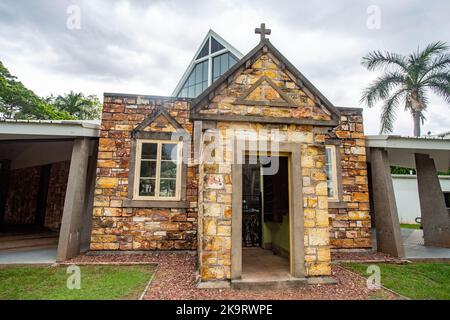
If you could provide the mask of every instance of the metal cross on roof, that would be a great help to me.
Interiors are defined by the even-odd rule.
[[[261,41],[265,39],[266,39],[266,35],[270,35],[271,33],[271,29],[266,29],[265,27],[265,23],[261,23],[261,24],[260,28],[256,28],[255,31],[256,34],[260,34],[261,40]]]

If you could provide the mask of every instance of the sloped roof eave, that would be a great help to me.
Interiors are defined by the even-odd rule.
[[[197,111],[198,107],[202,106],[201,102],[212,93],[223,83],[249,60],[266,46],[270,52],[271,52],[284,64],[286,68],[304,84],[313,94],[317,96],[328,110],[334,115],[334,119],[338,118],[340,112],[307,78],[274,47],[268,39],[263,40],[247,54],[210,86],[197,97],[193,100],[191,105],[194,112]]]

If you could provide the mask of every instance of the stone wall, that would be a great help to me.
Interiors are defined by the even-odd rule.
[[[141,208],[124,205],[124,200],[128,199],[128,185],[130,169],[131,133],[145,118],[151,116],[157,108],[164,108],[182,127],[192,134],[192,124],[188,121],[189,111],[189,103],[185,100],[176,100],[168,98],[141,96],[105,96],[99,145],[91,243],[91,250],[153,250],[196,249],[197,211],[197,167],[192,164],[188,164],[187,181],[182,181],[182,185],[186,185],[186,191],[189,208]],[[150,124],[148,131],[154,130],[163,131],[163,127],[168,124],[162,122],[155,127]]]
[[[296,78],[286,70],[280,66],[281,64],[273,54],[267,53],[260,56],[256,60],[249,68],[242,67],[230,84],[223,84],[215,91],[215,95],[211,102],[200,111],[200,114],[211,115],[230,115],[248,117],[261,117],[288,121],[293,118],[314,121],[330,121],[332,117],[316,104],[315,99],[311,92],[305,88],[299,88],[294,79]],[[257,85],[262,77],[269,79],[261,82]],[[276,105],[276,107],[268,107],[271,105]],[[242,100],[242,105],[237,101]]]
[[[7,196],[7,200],[5,210],[5,224],[14,224],[31,225],[35,223],[35,219],[37,207],[40,180],[42,166],[40,166],[11,170]],[[54,230],[59,230],[61,223],[70,164],[70,160],[51,164],[47,196],[44,227]]]
[[[234,123],[218,122],[217,129],[208,131],[208,135],[220,135],[220,142],[237,136],[241,138],[248,137],[257,137],[261,141],[295,142],[301,149],[301,158],[303,190],[301,195],[291,195],[303,197],[304,222],[304,238],[306,274],[310,276],[321,275],[327,275],[331,273],[330,262],[328,206],[325,166],[325,151],[324,146],[315,144],[315,137],[312,126],[288,125],[273,125]],[[200,220],[199,233],[200,250],[199,255],[202,280],[224,280],[231,279],[231,236],[232,200],[232,183],[231,176],[233,153],[224,148],[222,156],[223,162],[204,164],[200,164],[200,179],[202,183],[200,190],[199,216]]]
[[[46,209],[44,226],[50,229],[55,230],[59,230],[61,224],[64,206],[65,197],[67,186],[70,165],[70,161],[65,161],[52,164],[50,171],[49,185],[48,189]]]
[[[305,268],[307,276],[331,275],[330,245],[337,248],[366,248],[370,246],[370,220],[365,149],[361,111],[356,109],[342,110],[339,127],[335,128],[331,112],[318,105],[317,100],[305,87],[299,88],[292,76],[270,52],[262,54],[247,67],[243,67],[232,77],[216,89],[204,108],[197,112],[204,116],[220,116],[214,122],[208,121],[208,131],[202,132],[200,165],[194,165],[191,154],[186,180],[181,183],[186,186],[189,208],[140,208],[129,204],[129,186],[132,140],[131,131],[162,107],[186,130],[192,134],[193,126],[189,119],[190,101],[156,97],[121,95],[105,95],[99,146],[91,244],[91,250],[149,250],[198,249],[200,274],[203,281],[231,279],[232,209],[233,182],[231,178],[232,174],[233,150],[229,150],[228,138],[247,137],[253,140],[297,143],[300,150],[302,183],[301,194],[291,195],[303,199]],[[338,206],[329,206],[325,167],[325,146],[328,142],[337,145],[341,158],[339,184],[343,194]],[[146,131],[171,132],[171,123],[162,118],[146,126]],[[205,158],[210,149],[210,144],[216,144],[214,154],[219,161],[206,162]],[[253,122],[243,122],[220,118],[229,116],[248,117]],[[255,121],[259,117],[278,120],[269,124]],[[301,124],[284,124],[292,119],[301,120]],[[207,135],[215,135],[218,139],[209,140]]]
[[[302,194],[290,196],[303,198],[304,224],[305,267],[307,276],[327,275],[331,273],[330,262],[328,200],[325,167],[325,153],[324,138],[319,142],[320,135],[316,135],[314,126],[308,125],[269,124],[236,122],[218,122],[216,130],[209,130],[209,134],[218,135],[222,144],[229,144],[229,140],[238,137],[261,141],[296,142],[301,149],[302,185]],[[292,77],[271,53],[260,55],[249,68],[240,70],[232,79],[215,91],[215,95],[211,102],[199,112],[203,114],[218,115],[261,116],[280,119],[287,118],[304,119],[310,121],[328,121],[331,117],[315,104],[314,97],[296,85]],[[204,223],[199,226],[199,249],[200,273],[203,281],[231,279],[231,214],[241,214],[232,212],[232,196],[231,165],[234,151],[225,148],[221,155],[222,163],[200,164],[200,181],[199,221]],[[260,81],[262,77],[269,80]],[[203,148],[208,149],[207,144]]]
[[[4,220],[4,224],[19,225],[29,225],[34,224],[37,206],[38,193],[41,167],[31,167],[27,168],[11,170],[10,173],[6,202]]]
[[[339,185],[342,189],[342,207],[329,209],[330,217],[330,242],[333,248],[371,248],[371,227],[368,184],[365,141],[363,125],[362,109],[340,108],[341,114],[340,125],[333,131],[339,143],[341,173],[342,177],[339,182]]]

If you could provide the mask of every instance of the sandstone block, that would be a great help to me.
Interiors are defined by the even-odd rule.
[[[97,178],[97,187],[100,188],[115,188],[117,187],[119,183],[119,179],[118,178],[108,177],[101,177]]]
[[[326,262],[318,262],[312,264],[307,268],[307,272],[309,276],[324,276],[331,275],[331,267],[330,263]]]

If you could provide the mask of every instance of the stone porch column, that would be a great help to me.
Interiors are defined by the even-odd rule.
[[[401,235],[399,221],[389,163],[387,151],[379,148],[371,148],[371,161],[372,183],[373,195],[375,214],[375,221],[377,241],[377,251],[401,258],[405,258],[404,248]]]
[[[446,207],[444,196],[441,188],[434,161],[428,154],[415,154],[415,158],[418,188],[421,211],[424,241],[425,246],[445,247],[450,248],[450,218],[449,213]]]
[[[71,258],[79,254],[80,250],[83,209],[85,208],[86,190],[88,163],[90,142],[89,138],[78,138],[74,140],[65,199],[57,253],[57,261],[63,261]]]

